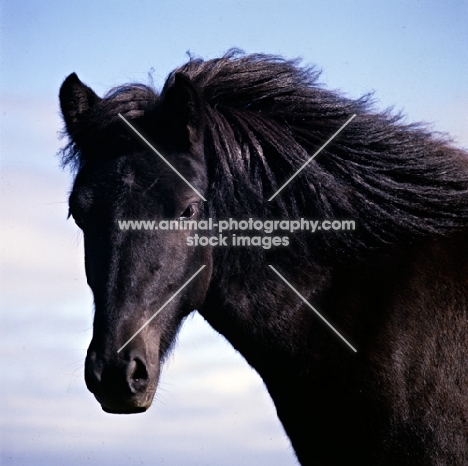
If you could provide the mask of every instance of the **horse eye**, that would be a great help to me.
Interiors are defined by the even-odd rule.
[[[180,216],[179,219],[183,220],[192,218],[195,215],[196,211],[196,207],[194,204],[190,204],[184,211]]]

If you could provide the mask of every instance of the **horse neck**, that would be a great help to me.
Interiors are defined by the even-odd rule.
[[[354,352],[316,313],[321,314],[351,344],[359,344],[353,338],[358,338],[363,328],[367,332],[367,320],[378,326],[380,302],[385,299],[386,290],[394,278],[395,265],[401,262],[405,253],[389,250],[365,262],[354,261],[352,265],[327,266],[319,265],[309,258],[298,264],[283,256],[281,260],[274,261],[273,265],[304,299],[308,302],[309,306],[270,268],[268,263],[253,260],[249,263],[244,256],[242,271],[225,261],[214,260],[213,277],[204,304],[198,310],[215,330],[222,334],[262,377],[270,391],[277,384],[284,388],[284,378],[290,379],[292,391],[295,380],[300,386],[314,378],[313,374],[327,366],[332,371],[339,367],[338,373],[343,374],[343,365],[354,357]]]
[[[468,322],[466,315],[468,278],[468,266],[464,253],[468,248],[468,236],[462,232],[444,237],[429,238],[416,244],[387,250],[372,256],[370,260],[353,266],[329,268],[293,267],[285,262],[274,264],[304,296],[358,348],[357,355],[348,348],[266,267],[233,274],[227,264],[215,264],[213,280],[201,312],[211,325],[226,337],[262,377],[273,399],[280,419],[302,464],[340,464],[367,451],[370,457],[382,454],[381,446],[391,427],[403,438],[414,430],[444,432],[451,426],[448,434],[458,432],[466,442],[466,427],[463,416],[457,417],[453,413],[466,411],[467,372],[459,369],[467,366]],[[402,443],[393,464],[403,464],[410,453],[425,458],[444,452],[458,459],[443,464],[463,464],[464,450],[458,448],[451,435],[436,437],[420,437],[420,445],[409,450]],[[428,410],[421,427],[420,403],[437,408]],[[336,449],[336,437],[347,443]],[[359,464],[377,464],[370,460]],[[329,460],[330,456],[337,455],[336,461]],[[424,464],[436,464],[427,460]]]
[[[264,380],[274,377],[292,376],[310,366],[310,359],[320,341],[311,342],[310,337],[317,322],[309,310],[304,309],[303,303],[272,270],[266,262],[258,265],[245,263],[245,268],[234,270],[224,263],[220,264],[215,261],[212,281],[203,306],[198,310],[212,327],[224,336],[260,374]],[[296,267],[288,266],[287,273],[285,267],[277,264],[276,268],[283,273],[306,298],[317,305],[322,302],[329,284],[329,270],[311,265]]]

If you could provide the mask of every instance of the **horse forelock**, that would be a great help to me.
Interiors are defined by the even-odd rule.
[[[83,146],[91,146],[102,137],[105,132],[116,123],[121,123],[119,114],[127,118],[132,120],[144,118],[145,115],[154,108],[159,99],[159,95],[152,87],[137,83],[133,83],[113,88],[94,106],[89,109],[78,122],[77,134],[70,141],[61,151],[62,166],[68,166],[76,173],[83,165],[87,161],[83,150]]]

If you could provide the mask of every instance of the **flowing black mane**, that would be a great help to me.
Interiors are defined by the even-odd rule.
[[[369,95],[353,101],[317,84],[318,72],[312,68],[301,68],[297,62],[266,55],[243,55],[233,50],[222,58],[207,61],[193,59],[170,75],[160,95],[150,87],[142,85],[127,85],[113,90],[90,111],[84,127],[79,130],[86,138],[99,138],[109,126],[117,121],[119,112],[131,119],[142,119],[155,108],[173,83],[175,74],[181,73],[187,76],[199,90],[205,110],[205,152],[209,184],[205,214],[213,218],[275,218],[355,219],[359,228],[358,234],[323,235],[318,241],[338,251],[374,247],[385,243],[406,242],[427,234],[439,234],[466,226],[468,215],[468,160],[464,152],[451,146],[449,140],[419,124],[404,124],[401,117],[388,111],[379,113],[373,111]],[[271,203],[266,200],[353,114],[357,115],[350,125],[288,186]],[[74,143],[63,151],[63,162],[79,168],[84,162],[79,144]]]

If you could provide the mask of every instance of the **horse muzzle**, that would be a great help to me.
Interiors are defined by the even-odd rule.
[[[151,405],[156,389],[159,376],[159,365],[151,367],[144,356],[134,349],[120,356],[117,352],[110,358],[103,357],[90,348],[87,355],[85,365],[85,379],[87,387],[94,395],[105,412],[117,414],[132,414],[146,411]]]

